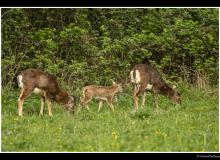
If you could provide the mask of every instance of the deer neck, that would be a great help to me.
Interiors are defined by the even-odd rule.
[[[174,94],[174,91],[173,90],[168,84],[164,83],[160,86],[160,90],[162,94],[167,96],[170,97]]]
[[[55,101],[59,103],[64,103],[64,104],[68,103],[68,93],[64,91],[62,89],[58,91],[55,97]]]
[[[118,91],[118,86],[112,86],[111,89],[113,90],[113,94],[116,94]]]

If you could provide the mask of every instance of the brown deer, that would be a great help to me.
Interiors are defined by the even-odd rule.
[[[23,71],[17,76],[17,78],[18,84],[21,89],[21,91],[20,95],[18,99],[18,115],[22,117],[23,103],[25,98],[26,98],[33,92],[40,95],[41,97],[41,106],[39,115],[43,115],[43,109],[45,101],[47,102],[48,108],[48,112],[49,116],[52,116],[51,105],[51,100],[54,100],[59,103],[63,104],[66,110],[70,112],[73,112],[73,108],[75,103],[75,101],[74,97],[70,95],[66,92],[60,88],[57,81],[55,76],[49,74],[37,69],[27,69]]]
[[[138,107],[138,96],[142,94],[143,94],[142,99],[142,108],[144,107],[145,103],[145,101],[146,91],[153,92],[155,101],[156,108],[158,108],[158,94],[161,94],[169,97],[172,101],[176,103],[181,104],[181,97],[179,93],[175,90],[175,85],[172,89],[168,84],[167,85],[164,81],[158,71],[151,66],[146,64],[136,64],[130,73],[131,81],[134,87],[133,99],[134,111],[137,111]]]
[[[99,100],[99,104],[98,111],[99,112],[102,106],[104,100],[105,101],[106,101],[114,113],[114,107],[112,103],[114,97],[118,92],[122,92],[122,85],[120,84],[116,84],[114,81],[112,86],[102,86],[90,85],[83,88],[83,95],[80,99],[81,101],[80,103],[83,108],[88,103],[94,98]]]

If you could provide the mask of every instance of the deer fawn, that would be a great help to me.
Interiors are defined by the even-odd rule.
[[[133,102],[134,107],[134,111],[137,111],[138,107],[138,96],[141,94],[143,94],[142,99],[142,108],[144,107],[145,103],[145,101],[146,91],[153,92],[155,101],[156,108],[158,108],[158,94],[161,94],[169,97],[172,101],[176,103],[181,104],[181,98],[179,93],[175,90],[175,85],[172,89],[168,84],[167,85],[164,81],[158,71],[151,66],[150,65],[142,64],[136,64],[130,73],[131,81],[134,86]]]
[[[41,106],[39,115],[43,115],[43,109],[45,101],[47,102],[48,108],[48,112],[49,116],[52,116],[51,105],[51,100],[55,100],[56,102],[64,104],[65,109],[72,112],[73,110],[74,105],[75,101],[74,97],[70,95],[66,92],[61,89],[55,77],[40,70],[34,69],[28,69],[23,71],[17,76],[17,78],[18,84],[21,89],[21,91],[20,95],[18,99],[18,115],[22,117],[23,103],[25,98],[26,98],[33,92],[40,95],[41,97]]]
[[[122,85],[120,84],[116,84],[114,81],[112,86],[102,86],[90,85],[83,88],[83,96],[79,99],[81,99],[81,101],[80,103],[83,108],[88,103],[94,98],[97,99],[99,99],[99,104],[98,113],[102,107],[103,101],[107,101],[108,104],[114,113],[114,107],[112,103],[114,97],[118,92],[122,92]]]

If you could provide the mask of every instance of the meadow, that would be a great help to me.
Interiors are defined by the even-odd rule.
[[[182,94],[182,106],[175,106],[166,97],[160,96],[160,101],[158,110],[154,106],[152,94],[147,94],[145,110],[140,107],[137,113],[132,113],[132,98],[130,94],[119,93],[114,101],[115,113],[113,113],[106,103],[98,114],[98,103],[94,100],[89,105],[90,110],[83,109],[79,112],[73,115],[66,112],[61,105],[54,103],[52,107],[53,117],[48,117],[47,106],[44,107],[44,116],[38,116],[40,108],[40,98],[36,95],[31,95],[24,103],[24,117],[18,117],[17,112],[17,99],[19,95],[19,90],[9,90],[2,87],[2,115],[1,119],[2,139],[1,147],[3,152],[219,152],[219,121],[218,92],[216,89],[204,90],[193,87],[185,86],[178,88]]]

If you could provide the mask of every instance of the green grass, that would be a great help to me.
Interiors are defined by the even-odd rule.
[[[153,105],[153,99],[152,95],[148,94],[146,100],[146,107],[143,111],[140,107],[137,113],[132,113],[132,99],[129,95],[119,94],[117,99],[114,103],[116,112],[114,114],[105,103],[102,109],[98,114],[98,103],[94,101],[89,104],[90,110],[83,109],[75,115],[67,114],[61,106],[53,103],[53,118],[48,117],[47,106],[45,105],[44,115],[40,117],[38,115],[40,108],[40,97],[32,95],[24,102],[24,117],[18,117],[17,112],[17,99],[20,91],[9,91],[2,89],[2,152],[22,151],[39,152],[49,151],[64,152],[68,151],[73,152],[153,152],[215,152],[219,151],[219,138],[218,96],[204,92],[205,91],[187,87],[181,87],[182,96],[182,106],[175,106],[166,98],[160,95],[160,102],[159,109],[156,111]]]

